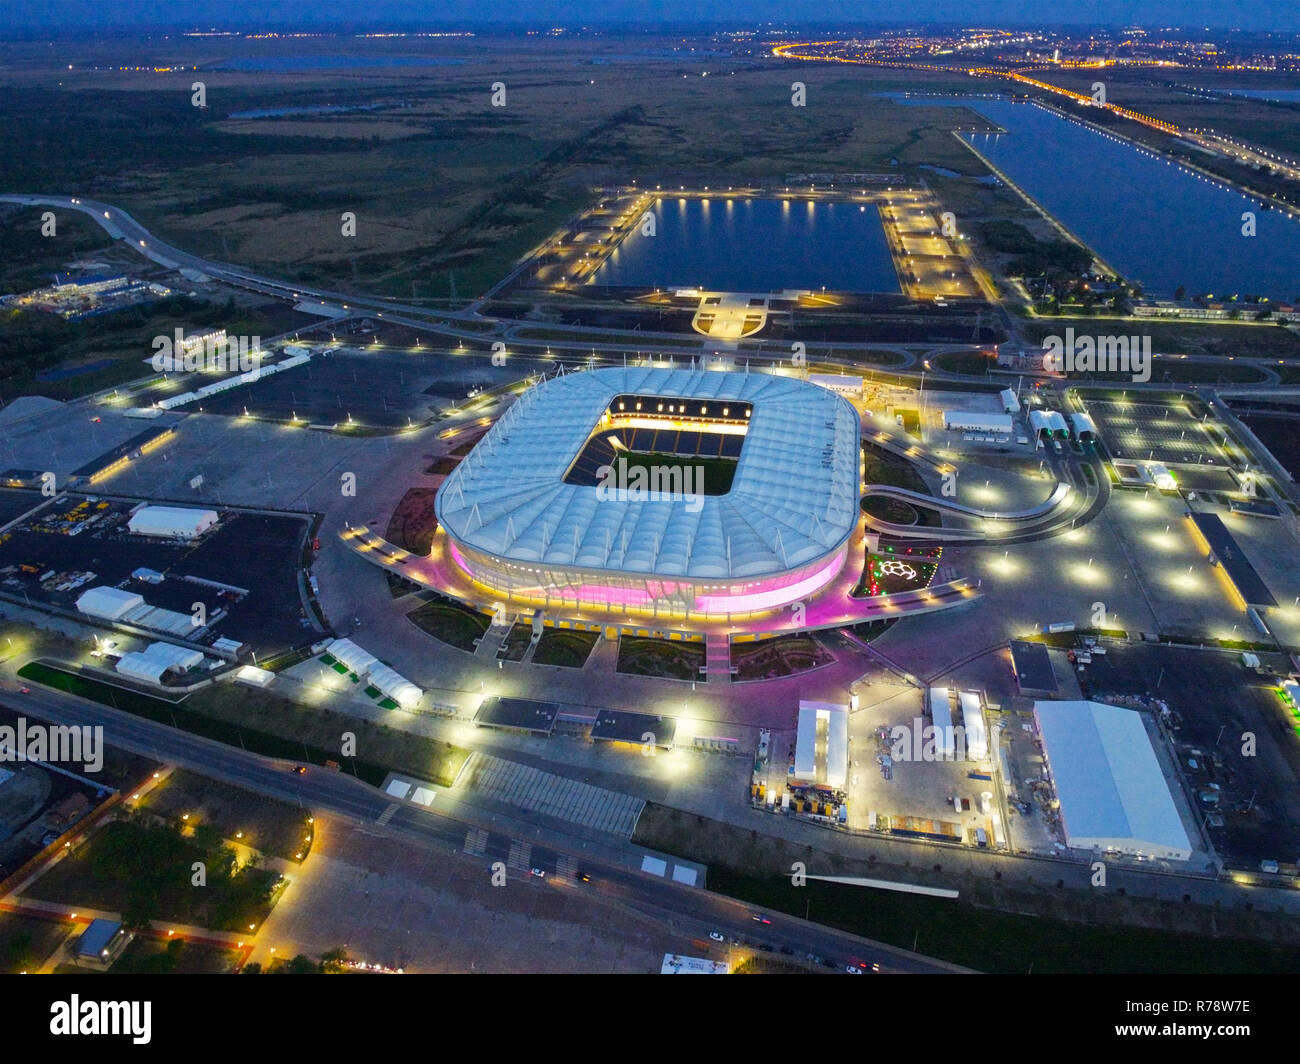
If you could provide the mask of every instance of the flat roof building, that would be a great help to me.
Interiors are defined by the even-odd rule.
[[[591,731],[592,740],[632,743],[643,747],[650,746],[671,750],[673,745],[677,723],[675,718],[617,710],[604,709],[599,712]]]
[[[1059,689],[1047,647],[1043,644],[1017,640],[1011,640],[1010,645],[1013,672],[1021,692],[1055,694]]]
[[[560,705],[556,703],[505,697],[491,696],[484,699],[474,717],[474,723],[479,726],[531,733],[540,736],[549,736],[561,711]]]

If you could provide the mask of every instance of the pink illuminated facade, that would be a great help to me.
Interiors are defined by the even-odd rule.
[[[848,548],[846,543],[826,557],[787,572],[761,578],[733,580],[670,580],[632,573],[586,572],[567,567],[554,568],[507,561],[483,555],[469,548],[452,544],[449,551],[456,564],[474,581],[507,601],[532,606],[623,610],[649,616],[714,619],[765,613],[814,595],[836,577],[844,565]]]
[[[435,514],[447,544],[446,559],[481,589],[481,601],[652,618],[723,620],[767,614],[811,597],[837,578],[845,564],[849,542],[860,520],[860,423],[857,411],[838,394],[783,374],[625,367],[568,373],[527,390],[447,477],[435,500]],[[683,487],[673,492],[608,491],[602,477],[629,455],[639,455],[652,473],[680,473]],[[715,471],[726,460],[735,464],[730,484],[704,491],[705,462]]]

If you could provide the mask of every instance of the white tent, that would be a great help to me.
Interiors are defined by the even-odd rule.
[[[805,781],[823,783],[835,788],[843,788],[847,779],[848,755],[848,706],[801,699],[797,726],[795,775]]]
[[[378,659],[347,638],[334,639],[328,648],[328,653],[338,661],[359,677],[363,677],[378,663]]]
[[[99,586],[88,590],[80,595],[76,601],[76,610],[101,620],[118,621],[126,614],[142,605],[144,601],[141,595],[108,586]]]
[[[200,651],[162,642],[157,642],[149,645],[144,651],[127,653],[120,658],[116,666],[116,671],[125,677],[158,685],[168,671],[184,671],[202,664],[204,656]]]
[[[423,691],[391,668],[381,663],[377,663],[369,670],[368,681],[403,708],[410,708],[418,703],[423,696]]]
[[[1140,712],[1090,701],[1037,701],[1033,707],[1044,747],[1044,753],[1060,804],[1067,843],[1071,848],[1108,850],[1185,861],[1191,857],[1191,843]]]
[[[217,523],[218,515],[216,511],[165,506],[145,506],[135,512],[128,521],[128,528],[132,533],[166,538],[194,539]]]
[[[989,757],[988,734],[979,696],[976,692],[961,691],[958,695],[961,708],[965,738],[967,760],[984,761]]]

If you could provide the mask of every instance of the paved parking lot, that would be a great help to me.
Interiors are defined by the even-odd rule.
[[[1186,402],[1164,401],[1162,397],[1148,401],[1090,398],[1086,402],[1088,412],[1095,422],[1112,457],[1124,459],[1195,465],[1204,462],[1226,466],[1227,459],[1211,436],[1202,426],[1199,405],[1189,406]]]

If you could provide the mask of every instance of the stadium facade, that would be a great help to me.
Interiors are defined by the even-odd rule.
[[[766,373],[620,368],[569,373],[546,380],[524,393],[447,478],[435,501],[436,515],[452,560],[484,593],[484,600],[540,607],[621,611],[645,617],[723,619],[765,613],[808,598],[841,573],[859,516],[861,452],[858,413],[843,397],[803,381]]]

